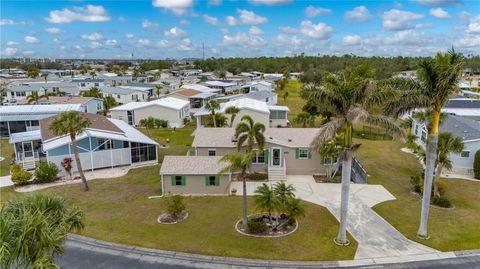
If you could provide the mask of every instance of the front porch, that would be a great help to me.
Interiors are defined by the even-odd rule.
[[[31,131],[12,134],[9,142],[14,145],[14,149],[15,155],[14,159],[15,163],[20,165],[26,170],[32,170],[36,168],[36,163],[42,160],[46,160],[46,154],[42,150],[42,144],[41,139],[40,130]]]

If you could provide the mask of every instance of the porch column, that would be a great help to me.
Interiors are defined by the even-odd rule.
[[[113,160],[113,142],[110,138],[109,144],[110,142],[110,153],[111,163],[111,167],[112,169],[114,165]]]
[[[197,128],[202,127],[203,127],[201,124],[201,116],[197,116],[196,118],[197,124]]]
[[[32,155],[35,162],[35,152],[33,146],[33,141],[30,141],[31,145],[32,153]]]
[[[89,135],[89,144],[91,163],[91,168],[92,172],[94,170],[93,155],[93,150],[92,145],[91,138]]]
[[[10,137],[10,130],[9,121],[7,121],[7,124],[8,134]]]

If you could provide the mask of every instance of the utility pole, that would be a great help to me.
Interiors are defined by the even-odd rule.
[[[202,59],[205,60],[205,51],[204,42],[202,42]]]

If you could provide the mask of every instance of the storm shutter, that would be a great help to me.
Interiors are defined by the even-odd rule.
[[[298,148],[296,148],[296,152],[295,157],[297,159],[299,159],[300,149]]]
[[[205,186],[209,186],[209,176],[205,176]]]
[[[264,161],[267,165],[269,162],[269,158],[268,160],[269,155],[269,151],[270,150],[266,149],[264,151]]]
[[[172,186],[173,186],[177,185],[175,183],[175,176],[171,176],[171,182]]]
[[[181,185],[184,186],[186,185],[186,180],[185,176],[182,176],[181,179]]]
[[[311,149],[308,149],[308,159],[311,159],[312,155],[311,153]]]
[[[215,178],[215,186],[219,186],[220,184],[220,178],[221,177],[217,176]]]

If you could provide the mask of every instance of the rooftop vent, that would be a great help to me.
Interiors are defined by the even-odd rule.
[[[288,142],[292,142],[292,139],[288,139]]]

